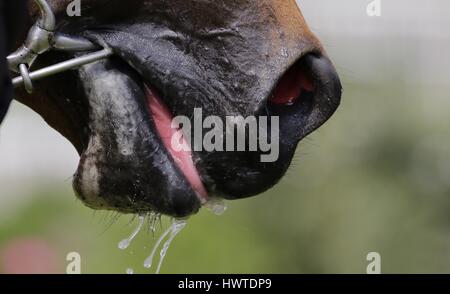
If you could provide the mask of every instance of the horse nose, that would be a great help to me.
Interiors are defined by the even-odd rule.
[[[342,88],[338,75],[331,61],[325,54],[315,53],[310,53],[302,56],[277,79],[272,93],[258,111],[258,116],[266,118],[270,122],[258,130],[257,135],[264,140],[270,138],[269,151],[247,152],[244,165],[241,169],[237,169],[239,176],[229,176],[225,185],[220,186],[222,190],[228,193],[223,198],[230,199],[238,199],[258,194],[272,187],[285,173],[289,167],[299,141],[325,123],[333,114],[340,104]],[[235,158],[227,158],[231,161]],[[238,164],[242,164],[237,158]],[[250,164],[250,168],[245,164]]]

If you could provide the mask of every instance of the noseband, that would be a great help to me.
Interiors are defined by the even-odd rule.
[[[28,32],[27,38],[22,46],[16,51],[7,57],[9,69],[20,75],[11,80],[15,89],[23,85],[25,89],[30,95],[33,91],[33,82],[59,73],[107,58],[113,54],[112,49],[108,48],[102,48],[85,38],[72,36],[55,31],[55,15],[46,0],[34,0],[40,11],[40,17]],[[31,72],[29,70],[40,55],[51,50],[55,50],[69,52],[84,52],[87,54],[68,60]]]

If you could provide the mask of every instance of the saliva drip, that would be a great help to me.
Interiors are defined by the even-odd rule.
[[[144,261],[144,267],[148,269],[152,267],[156,253],[162,242],[166,239],[159,253],[160,257],[155,273],[159,273],[168,250],[173,240],[187,224],[186,220],[173,219],[169,228],[165,230],[153,246],[151,253]],[[147,215],[149,219],[149,231],[156,232],[156,221],[160,215],[155,213],[149,213],[151,214],[139,216],[139,224],[129,237],[119,242],[118,247],[122,250],[127,249],[132,241],[137,236],[144,224]],[[227,207],[225,201],[219,198],[210,198],[203,206],[216,215],[221,215],[226,211]],[[129,268],[125,271],[129,274],[134,273],[133,269]]]
[[[163,246],[162,250],[160,252],[160,258],[157,269],[156,270],[156,274],[158,274],[159,273],[163,262],[171,243],[172,243],[173,239],[177,236],[179,232],[181,232],[184,227],[186,226],[187,222],[185,221],[174,221],[170,235],[168,240],[167,240]]]
[[[160,214],[154,212],[150,212],[148,216],[148,232],[156,233],[156,226],[161,216]]]
[[[181,230],[185,227],[187,223],[185,220],[181,220],[173,219],[171,226],[165,231],[157,241],[154,246],[150,255],[144,262],[144,267],[151,268],[153,263],[153,260],[157,250],[164,239],[169,236],[167,240],[164,244],[160,252],[160,259],[157,268],[155,272],[157,274],[159,273],[163,262],[169,248],[173,240]]]
[[[141,215],[140,217],[139,215],[139,222],[137,227],[136,228],[129,237],[120,241],[118,245],[119,249],[123,250],[127,249],[135,237],[137,236],[141,229],[143,225],[145,220],[145,216]]]
[[[160,237],[155,244],[150,255],[149,256],[144,262],[144,267],[147,268],[151,268],[153,261],[155,255],[158,248],[161,243],[171,231],[171,227],[169,227]]]

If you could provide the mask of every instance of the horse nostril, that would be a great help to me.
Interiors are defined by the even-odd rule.
[[[293,146],[300,140],[318,128],[329,119],[339,106],[342,92],[342,87],[337,73],[330,59],[325,55],[311,53],[303,56],[282,75],[267,102],[266,109],[270,115],[279,117],[280,135],[284,140],[289,142]]]
[[[302,98],[302,94],[314,92],[315,87],[315,83],[313,77],[304,57],[296,63],[282,76],[269,99],[269,102],[274,104],[281,105],[292,105]]]
[[[289,68],[279,80],[268,100],[269,104],[277,108],[299,104],[308,105],[313,108],[322,115],[325,120],[329,118],[337,108],[340,102],[342,91],[342,86],[338,75],[331,61],[327,56],[318,54],[311,53],[305,55]]]

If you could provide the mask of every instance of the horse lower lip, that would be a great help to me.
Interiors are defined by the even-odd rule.
[[[200,201],[204,204],[208,199],[208,194],[193,161],[191,151],[176,151],[172,145],[172,138],[176,133],[181,131],[171,127],[172,119],[173,117],[168,108],[163,103],[153,88],[149,85],[145,85],[146,94],[148,107],[151,114],[157,131],[165,147],[172,157],[175,163],[181,171],[188,182],[196,193]],[[187,144],[186,140],[182,137],[183,144]]]

